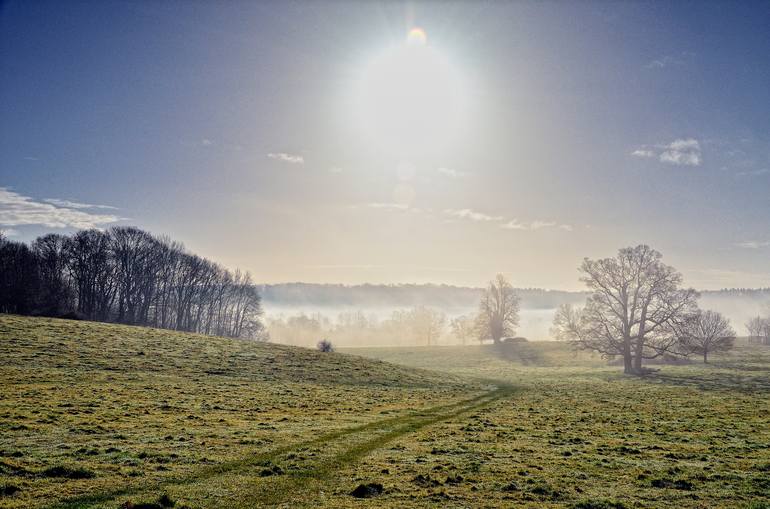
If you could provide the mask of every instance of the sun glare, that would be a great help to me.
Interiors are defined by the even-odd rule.
[[[463,122],[464,96],[459,75],[444,55],[429,44],[425,31],[419,28],[412,28],[402,43],[388,48],[370,60],[364,68],[356,90],[354,107],[358,127],[376,146],[398,156],[414,156],[435,151],[446,145],[457,133]]]

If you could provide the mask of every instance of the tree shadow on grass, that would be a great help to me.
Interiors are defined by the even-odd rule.
[[[644,380],[663,384],[680,386],[708,391],[728,391],[749,394],[765,393],[770,392],[770,376],[749,376],[739,373],[731,373],[723,371],[717,371],[700,374],[662,372],[658,371],[644,376]]]
[[[548,364],[542,352],[525,342],[510,343],[504,342],[493,346],[495,354],[500,358],[512,362],[520,363],[525,366],[547,366]]]

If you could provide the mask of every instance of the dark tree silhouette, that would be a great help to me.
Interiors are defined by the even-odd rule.
[[[70,237],[50,233],[37,239],[30,246],[0,237],[0,312],[60,316],[74,313],[86,319],[149,326],[233,337],[266,339],[266,333],[260,319],[262,313],[259,293],[249,274],[237,270],[232,272],[208,260],[187,252],[182,245],[164,237],[157,237],[134,227],[114,227],[108,231],[90,230],[79,231]]]

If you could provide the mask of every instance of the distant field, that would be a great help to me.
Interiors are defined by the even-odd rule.
[[[312,350],[123,326],[0,315],[0,507],[127,508],[141,509],[223,507],[563,507],[582,508],[683,507],[770,508],[770,348],[744,346],[705,365],[666,366],[645,379],[626,377],[599,357],[572,352],[566,345],[550,342],[515,345],[501,351],[492,346],[349,349],[355,355],[323,354]],[[350,495],[357,485],[375,483],[375,498],[361,500]]]

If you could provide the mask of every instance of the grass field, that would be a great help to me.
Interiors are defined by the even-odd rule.
[[[0,507],[86,507],[146,509],[172,507],[595,507],[770,507],[770,348],[742,347],[708,365],[667,366],[643,379],[627,377],[596,356],[574,354],[564,345],[549,342],[515,345],[502,352],[490,346],[348,350],[348,355],[132,327],[0,315]],[[371,484],[368,499],[350,496],[355,487]]]

